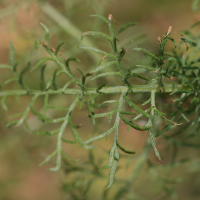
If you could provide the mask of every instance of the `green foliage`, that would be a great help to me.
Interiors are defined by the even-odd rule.
[[[107,18],[97,15],[91,15],[106,23],[108,27],[109,35],[100,32],[92,31],[84,32],[81,38],[88,36],[97,36],[109,41],[112,48],[112,52],[108,52],[89,46],[78,46],[79,49],[92,51],[102,56],[100,63],[109,58],[109,62],[104,63],[97,66],[88,73],[85,74],[78,68],[81,78],[70,67],[70,61],[80,61],[72,56],[67,59],[58,51],[63,43],[61,43],[57,46],[56,50],[50,47],[49,38],[49,30],[44,24],[40,23],[45,32],[45,41],[40,40],[40,43],[51,56],[42,58],[32,66],[30,62],[18,75],[16,68],[16,64],[14,58],[14,47],[12,41],[10,44],[10,65],[0,65],[0,67],[12,71],[13,77],[2,84],[0,94],[2,107],[6,110],[6,99],[10,96],[19,96],[26,95],[31,96],[31,100],[24,111],[14,116],[15,120],[6,125],[6,128],[13,126],[17,126],[24,124],[28,131],[41,136],[48,136],[57,135],[57,140],[56,149],[49,155],[45,159],[40,165],[41,166],[47,163],[54,157],[56,157],[56,166],[48,170],[56,172],[62,168],[62,157],[67,165],[66,173],[71,173],[74,166],[67,162],[79,162],[65,153],[62,142],[72,145],[77,143],[82,147],[86,149],[91,149],[95,147],[89,143],[105,138],[107,140],[110,134],[114,132],[113,144],[110,150],[108,166],[97,166],[91,150],[89,151],[90,155],[91,170],[85,168],[81,166],[74,170],[95,174],[99,177],[103,178],[102,171],[109,169],[110,172],[106,189],[111,188],[115,182],[115,175],[118,168],[118,164],[121,159],[119,149],[127,154],[135,154],[136,152],[128,150],[119,144],[118,131],[121,119],[127,126],[140,131],[148,131],[148,138],[146,146],[141,154],[136,160],[133,172],[129,179],[125,181],[116,194],[114,199],[122,199],[127,192],[132,192],[130,188],[134,183],[137,178],[142,167],[147,164],[154,177],[162,181],[162,187],[169,195],[174,196],[173,190],[166,184],[170,181],[175,182],[179,182],[179,180],[167,180],[159,176],[158,172],[150,161],[148,156],[152,147],[155,154],[161,165],[162,153],[159,152],[156,145],[156,138],[158,136],[174,147],[173,156],[171,165],[174,165],[178,147],[183,146],[199,148],[200,144],[194,144],[189,141],[190,137],[195,137],[194,133],[187,134],[181,140],[177,140],[174,136],[180,133],[188,127],[192,127],[193,132],[198,133],[200,129],[199,123],[200,119],[199,115],[200,103],[199,93],[200,87],[200,68],[192,65],[199,62],[199,59],[195,60],[191,59],[194,53],[193,51],[188,51],[187,43],[193,47],[198,49],[199,37],[195,41],[188,32],[188,38],[181,37],[181,39],[186,45],[186,51],[182,52],[179,50],[174,49],[172,54],[165,53],[165,46],[168,40],[172,41],[176,49],[176,43],[174,39],[170,37],[172,27],[170,27],[162,39],[158,39],[160,44],[159,51],[156,55],[141,47],[133,48],[134,53],[141,52],[151,59],[149,66],[143,65],[136,65],[136,68],[143,68],[149,71],[143,75],[131,71],[134,69],[126,69],[122,64],[123,58],[127,51],[123,47],[120,52],[117,47],[118,35],[127,29],[137,24],[135,23],[129,23],[121,27],[114,34],[113,27],[113,22],[116,23],[112,15]],[[88,117],[92,119],[93,124],[100,118],[110,116],[109,122],[114,124],[108,130],[83,142],[78,132],[81,125],[74,125],[72,114],[79,103],[85,105],[88,110]],[[48,124],[59,124],[59,128],[49,131],[31,131],[27,122],[27,117],[30,112],[34,115],[42,122]],[[29,71],[35,70],[40,67],[40,89],[33,89],[28,87],[23,79]],[[74,95],[71,105],[67,107],[54,106],[49,104],[49,95]],[[169,94],[177,97],[173,105],[164,107],[160,110],[161,106],[157,100],[160,95],[165,95],[170,98]],[[46,83],[45,79],[45,72],[48,65],[43,64],[50,60],[58,66],[58,67]],[[94,79],[100,80],[110,76],[118,76],[122,82],[108,82],[106,87],[104,81],[94,88]],[[53,109],[65,112],[65,116],[58,118],[50,118],[47,114],[47,109]],[[4,86],[12,81],[18,83],[22,89],[20,90],[4,90]],[[43,97],[43,113],[33,107],[35,102],[39,97]],[[67,140],[62,136],[68,125],[74,137],[74,141]],[[67,80],[64,86],[60,87],[57,82],[59,74],[65,74]],[[136,92],[144,96],[140,101],[141,106],[150,105],[143,110],[137,102],[134,102]],[[95,111],[102,108],[106,104],[114,104],[116,107],[109,106],[109,111],[96,114]],[[108,94],[121,94],[117,100],[111,100]],[[112,66],[115,71],[104,72],[99,74],[99,71]],[[142,85],[135,85],[132,81],[139,79],[145,83]],[[107,100],[99,103],[97,98],[107,95]],[[83,184],[90,186],[95,180],[95,178]],[[165,133],[170,130],[176,130],[171,136]],[[139,119],[145,120],[145,125],[140,125]],[[197,0],[192,7],[197,7]],[[88,188],[85,188],[84,193],[86,195]],[[129,117],[133,115],[137,115],[130,119]],[[103,198],[106,197],[106,191]],[[73,84],[73,87],[68,87]],[[115,118],[113,123],[112,119]]]

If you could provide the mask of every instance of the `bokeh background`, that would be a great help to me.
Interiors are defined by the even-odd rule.
[[[51,46],[55,48],[60,42],[65,41],[60,51],[67,57],[73,56],[81,60],[81,64],[73,64],[87,71],[97,65],[101,57],[95,54],[77,49],[77,46],[91,44],[96,47],[109,49],[108,44],[100,39],[87,37],[81,41],[81,33],[90,30],[103,31],[107,33],[106,25],[98,19],[90,18],[91,13],[106,16],[111,13],[120,25],[130,22],[136,22],[137,26],[129,29],[120,35],[119,46],[124,47],[128,50],[124,63],[128,68],[141,61],[130,50],[137,46],[141,46],[153,52],[158,51],[159,44],[156,38],[165,34],[169,26],[173,27],[172,36],[178,44],[181,30],[187,29],[200,19],[200,13],[191,11],[191,0],[170,0],[166,1],[154,0],[76,0],[51,0],[47,1],[33,0],[0,0],[0,63],[9,63],[9,42],[13,40],[16,52],[15,58],[19,63],[20,70],[29,62],[34,63],[40,58],[47,54],[41,46],[37,52],[34,47],[35,40],[44,38],[44,32],[39,23],[40,21],[49,27],[51,39],[50,40]],[[55,149],[56,137],[39,137],[28,132],[23,126],[15,128],[3,129],[10,120],[12,114],[22,111],[29,102],[30,97],[22,97],[19,102],[16,98],[7,98],[8,111],[6,113],[1,106],[0,109],[0,200],[42,200],[79,199],[78,194],[81,189],[81,184],[72,184],[76,175],[68,174],[65,169],[58,173],[50,172],[46,168],[54,166],[55,160],[42,167],[38,167],[39,163],[50,153]],[[185,199],[200,199],[200,176],[198,172],[199,154],[197,150],[189,149],[180,152],[179,158],[189,157],[191,161],[190,165],[195,165],[190,169],[187,164],[169,171],[165,170],[169,177],[174,176],[181,179],[179,184],[172,186],[179,197],[173,191],[171,197],[165,195],[165,191],[159,191],[159,183],[150,178],[150,173],[146,168],[132,189],[140,196],[126,199]],[[122,123],[120,127],[120,138],[127,148],[141,152],[148,134],[135,131],[127,132],[127,127]],[[75,115],[79,116],[75,121],[83,124],[81,137],[84,141],[94,134],[100,133],[109,126],[106,120],[100,121],[105,125],[97,124],[94,128],[90,120],[86,118],[87,108],[77,110]],[[95,142],[97,146],[89,158],[95,160],[97,168],[108,162],[108,151],[112,144],[112,135],[108,142],[103,141]],[[88,199],[98,199],[107,184],[108,171],[104,173],[107,177],[98,179],[91,187],[88,192]],[[88,153],[77,145],[73,146],[66,144],[64,148],[69,155],[84,162],[88,160]],[[124,156],[124,161],[120,163],[121,168],[118,173],[119,178],[128,178],[132,168],[125,168],[128,159],[130,165],[134,164],[133,157]],[[31,88],[39,88],[39,72],[35,72],[24,80]],[[31,130],[45,129],[44,125],[38,121],[34,116],[30,115],[28,120]],[[67,106],[71,97],[51,97],[52,104]],[[0,70],[0,84],[10,77],[10,73],[6,70]],[[54,72],[54,66],[49,65],[47,77]],[[4,89],[15,89],[20,88],[11,83]],[[164,155],[163,165],[168,163],[170,155]],[[61,114],[52,111],[48,114],[56,117]],[[61,76],[58,84],[65,82],[65,77]],[[173,44],[169,42],[166,50],[171,50]],[[36,109],[41,109],[43,105],[39,101]],[[151,159],[154,164],[157,162],[152,153]],[[66,160],[63,164],[63,170],[69,164]],[[162,150],[164,144],[160,143],[158,148]],[[67,134],[68,140],[73,137]],[[82,184],[82,180],[77,179]],[[73,186],[77,189],[72,190]],[[115,31],[118,28],[116,24]]]

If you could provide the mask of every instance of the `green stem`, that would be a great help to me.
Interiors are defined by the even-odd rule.
[[[176,91],[187,93],[193,92],[192,91],[192,89],[190,87],[181,85],[182,84],[164,84],[163,87],[157,86],[159,85],[137,85],[131,86],[131,88],[130,93],[131,91],[134,93],[143,93],[155,91],[155,93],[160,93],[160,89],[161,91],[164,86],[165,89],[165,92],[162,91],[162,93],[170,93]],[[29,95],[34,95],[39,94],[37,95],[54,94],[82,94],[82,90],[80,89],[70,88],[66,88],[63,92],[63,89],[53,90],[42,91],[38,90],[32,90],[30,89],[28,95],[26,90],[14,90],[0,91],[0,97],[6,96],[10,96]],[[99,90],[99,92],[107,94],[119,93],[123,93],[128,91],[128,87],[124,86],[117,86],[113,87],[104,87]],[[96,88],[88,88],[87,92],[86,90],[85,93],[86,94],[97,94]]]
[[[69,121],[69,118],[72,112],[76,106],[79,101],[79,95],[78,95],[69,108],[69,110],[65,118],[65,120],[62,124],[59,131],[57,141],[57,147],[56,152],[57,150],[57,156],[56,167],[48,169],[51,171],[55,171],[54,172],[59,170],[61,166],[61,161],[62,145],[62,137],[63,133],[66,128],[67,125]]]

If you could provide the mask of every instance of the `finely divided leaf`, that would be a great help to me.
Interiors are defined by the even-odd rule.
[[[176,46],[177,48],[176,42],[172,37],[166,36],[166,37],[172,41],[174,44],[176,49]]]
[[[101,32],[91,31],[86,31],[88,32],[84,32],[81,36],[81,41],[85,35],[89,35],[102,37],[103,38],[111,42],[112,44],[112,38],[106,34]]]
[[[137,106],[130,100],[125,96],[126,97],[124,97],[126,101],[129,105],[130,106],[132,107],[138,112],[144,116],[148,118],[150,118],[150,115],[141,109]]]
[[[121,151],[125,152],[123,153],[132,154],[136,154],[134,153],[136,152],[127,150],[121,146],[118,142],[117,140],[117,145]]]
[[[154,152],[159,161],[159,164],[161,164],[161,158],[158,150],[157,150],[155,141],[154,136],[152,132],[152,129],[149,129],[149,138]]]
[[[0,64],[0,68],[8,69],[12,70],[13,68],[14,67],[4,64]]]
[[[41,76],[40,83],[40,87],[42,91],[45,91],[45,79],[44,74],[46,66],[47,65],[43,65],[41,69]]]
[[[90,17],[93,17],[98,18],[104,21],[104,23],[105,21],[108,26],[110,21],[104,17],[99,15],[90,15]]]
[[[114,161],[113,161],[109,176],[109,182],[107,187],[105,188],[108,189],[111,187],[112,187],[114,180],[116,170],[119,158],[119,152],[117,148],[115,148],[115,153],[114,154],[115,158],[114,156]]]
[[[49,131],[38,131],[30,132],[33,134],[43,136],[51,136],[57,134],[59,131],[59,129],[55,129],[57,130]]]
[[[36,64],[32,67],[31,72],[41,65],[43,63],[49,60],[53,61],[54,59],[49,57],[45,57],[36,62]]]
[[[109,101],[104,101],[102,104],[102,105],[108,103],[119,103],[119,101],[117,100],[107,100]]]
[[[23,82],[23,75],[29,70],[30,66],[31,68],[30,61],[27,66],[27,67],[24,68],[21,72],[19,76],[19,83],[22,87],[23,88],[26,90],[26,88]]]
[[[126,79],[130,79],[128,78],[135,77],[140,78],[147,81],[151,81],[151,80],[137,73],[130,73],[132,74],[128,74],[126,77]]]
[[[83,49],[90,50],[100,54],[105,55],[108,57],[115,58],[115,59],[118,58],[114,55],[113,55],[101,50],[87,46],[80,46],[77,48]]]
[[[99,74],[91,79],[92,80],[94,80],[101,77],[108,76],[113,76],[120,75],[120,72],[105,72],[107,73],[103,73]]]
[[[180,38],[180,39],[189,44],[199,49],[199,47],[198,47],[197,43],[194,42],[185,38],[181,37]]]
[[[150,56],[152,58],[158,61],[159,61],[159,57],[158,59],[155,55],[143,48],[135,48],[131,50],[137,51],[141,51],[146,54]]]
[[[137,23],[130,22],[132,23],[128,23],[123,26],[117,31],[115,36],[117,36],[122,32],[128,28],[137,24]]]
[[[134,123],[132,123],[125,118],[121,113],[120,116],[120,117],[125,123],[126,124],[137,130],[143,131],[148,130],[152,127],[150,126],[145,126],[141,127]]]
[[[42,26],[45,31],[45,39],[48,44],[49,44],[49,38],[50,38],[49,34],[49,30],[47,26],[40,22],[41,27]]]
[[[106,136],[107,136],[113,131],[115,127],[113,125],[113,127],[109,129],[109,130],[104,133],[89,139],[90,140],[85,141],[84,144],[87,144],[97,140],[101,139]]]
[[[117,64],[117,61],[111,61],[113,62],[109,62],[100,66],[99,66],[93,70],[92,69],[91,73],[95,73],[113,64]]]
[[[150,71],[156,71],[156,69],[152,67],[141,65],[136,65],[137,67],[146,69]]]
[[[61,46],[66,42],[61,42],[56,48],[55,55],[57,55]]]

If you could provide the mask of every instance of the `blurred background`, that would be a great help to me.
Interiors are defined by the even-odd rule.
[[[87,36],[81,42],[81,34],[86,31],[99,31],[108,32],[105,24],[98,19],[90,18],[91,13],[106,16],[110,13],[120,25],[114,25],[114,29],[129,22],[137,22],[136,26],[127,30],[119,36],[119,46],[127,48],[128,52],[123,61],[126,68],[142,62],[142,57],[138,59],[138,54],[134,55],[131,49],[137,46],[141,46],[152,52],[157,52],[159,47],[157,38],[163,36],[167,31],[169,26],[174,27],[171,36],[179,43],[180,31],[187,29],[200,19],[200,13],[191,11],[191,1],[185,0],[170,0],[166,1],[154,0],[72,0],[43,1],[39,0],[0,0],[0,63],[9,64],[9,41],[13,41],[15,48],[15,59],[19,64],[21,70],[30,60],[33,64],[39,59],[47,54],[41,46],[36,52],[34,45],[35,40],[44,38],[44,31],[38,23],[41,22],[50,28],[50,45],[55,48],[61,42],[65,40],[65,44],[61,47],[60,52],[67,57],[76,57],[81,60],[81,64],[73,64],[86,72],[94,66],[98,65],[101,56],[78,49],[78,45],[87,45],[104,49],[110,50],[108,43],[100,39]],[[104,191],[107,181],[109,170],[105,172],[104,176],[97,173],[97,168],[107,164],[109,155],[108,151],[112,144],[112,135],[107,143],[103,140],[95,143],[96,147],[93,152],[89,152],[76,145],[63,144],[67,153],[74,158],[80,159],[80,163],[74,166],[68,161],[63,161],[63,169],[58,173],[50,172],[46,169],[55,165],[55,160],[42,167],[38,167],[39,163],[50,153],[55,149],[56,137],[44,137],[31,134],[22,126],[15,128],[4,129],[5,125],[12,120],[9,116],[24,110],[30,99],[29,97],[20,97],[20,101],[13,97],[6,100],[9,111],[5,112],[1,106],[0,109],[0,200],[30,200],[91,199],[98,199]],[[162,173],[169,177],[177,177],[176,182],[163,191],[162,184],[155,177],[151,178],[155,171],[149,171],[144,166],[144,171],[133,187],[131,195],[123,199],[179,199],[183,200],[190,199],[196,200],[200,198],[199,152],[195,149],[181,149],[178,159],[187,158],[192,162],[169,169],[168,165],[171,154],[163,155],[163,168]],[[137,156],[127,156],[122,154],[122,161],[119,165],[117,180],[129,178],[134,162],[145,143],[148,134],[132,130],[127,133],[127,127],[121,122],[120,129],[120,139],[127,148],[138,152]],[[88,110],[84,107],[81,111],[77,109],[74,115],[79,114],[74,122],[82,123],[84,127],[80,131],[83,142],[95,134],[99,134],[108,129],[109,125],[106,119],[93,126],[90,119],[85,117]],[[28,120],[31,130],[45,130],[45,126],[30,114]],[[25,82],[32,88],[39,88],[38,72],[34,72],[30,77],[26,76]],[[67,106],[72,97],[60,96],[55,98],[51,96],[51,101],[53,105]],[[0,85],[12,75],[6,70],[0,69]],[[3,90],[19,89],[14,83],[10,83]],[[113,186],[107,199],[113,199],[112,194],[117,190],[118,186]],[[150,159],[155,166],[157,161],[152,152]],[[50,65],[47,76],[53,73],[55,67]],[[160,141],[158,147],[161,151],[165,148],[165,144]],[[51,111],[49,115],[58,117],[62,114]],[[174,45],[169,42],[166,47],[169,52]],[[62,85],[66,78],[61,76],[58,84]],[[42,102],[38,101],[37,109],[42,109]],[[82,189],[89,185],[88,189],[83,196]],[[67,133],[66,138],[71,139],[71,135]],[[140,99],[139,93],[135,100]],[[73,172],[80,171],[83,175]],[[92,168],[88,163],[93,163]],[[86,179],[92,180],[87,183]],[[166,197],[166,193],[171,195]]]

